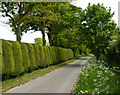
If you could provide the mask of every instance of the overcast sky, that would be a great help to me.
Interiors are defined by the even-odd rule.
[[[111,11],[114,12],[115,12],[115,14],[113,18],[113,19],[118,25],[118,3],[120,0],[77,0],[71,3],[75,5],[78,7],[82,7],[82,9],[85,9],[87,7],[88,3],[95,4],[99,3],[102,4],[102,2],[104,6],[109,8],[110,7],[111,7]],[[6,21],[9,19],[1,17],[0,18],[0,38],[2,39],[11,40],[15,41],[16,39],[16,37],[9,26],[5,24],[1,23],[4,21]],[[33,43],[34,43],[34,38],[38,38],[38,37],[42,38],[41,32],[39,31],[38,31],[34,33],[29,32],[23,35],[22,38],[22,42]],[[48,39],[46,35],[46,39],[48,43]]]

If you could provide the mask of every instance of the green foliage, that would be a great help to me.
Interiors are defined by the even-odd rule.
[[[111,63],[111,64],[119,66],[120,58],[120,35],[118,35],[116,40],[115,38],[110,44],[105,51],[105,55],[103,56],[106,58],[104,58],[106,61]]]
[[[81,56],[79,51],[78,48],[75,52],[74,50],[74,55],[76,59],[79,59]]]
[[[49,51],[48,55],[49,53],[49,62],[51,66],[53,63],[53,55],[52,48],[50,47],[48,47]]]
[[[91,51],[90,49],[85,46],[87,45],[82,44],[78,47],[81,55],[89,55]]]
[[[4,73],[4,59],[2,51],[2,40],[0,40],[0,75],[3,75]]]
[[[33,7],[37,5],[37,3],[31,2],[2,2],[0,5],[0,12],[2,12],[2,16],[5,17],[9,17],[9,22],[7,24],[11,25],[9,26],[12,27],[12,31],[15,32],[15,33],[17,37],[17,41],[21,42],[19,41],[21,41],[21,36],[24,31],[23,32],[23,28],[26,16],[28,16],[28,12],[29,14],[30,12],[33,8]]]
[[[14,57],[12,48],[12,44],[8,41],[2,40],[2,48],[3,52],[2,50],[3,54],[4,59],[3,57],[3,59],[4,63],[3,61],[4,65],[3,64],[4,67],[4,75],[7,77],[11,75],[14,75],[15,69],[14,61]]]
[[[40,46],[43,46],[43,39],[41,38],[36,38],[35,37],[34,42]]]
[[[2,55],[2,68],[1,66],[2,71],[2,75],[4,75],[4,57]]]
[[[51,47],[52,53],[52,59],[54,65],[55,63],[55,51],[54,47]]]
[[[86,64],[82,71],[82,73],[81,73],[79,78],[78,78],[79,80],[76,86],[76,88],[74,94],[74,95],[83,94],[87,94],[91,93],[102,94],[104,93],[104,95],[107,94],[112,95],[114,94],[119,95],[120,91],[120,79],[119,81],[120,75],[120,68],[118,67],[114,67],[110,68],[104,65],[107,64],[103,61],[98,61],[94,58],[96,57],[92,57]]]
[[[2,75],[2,68],[4,63],[1,62],[3,62],[2,49],[2,40],[0,40],[0,75]]]
[[[24,71],[27,72],[28,72],[28,70],[30,66],[30,61],[27,47],[25,43],[21,43],[22,56],[23,62]]]
[[[40,55],[39,46],[36,44],[33,45],[35,58],[35,62],[38,68],[39,66],[40,68],[41,63],[40,65]]]
[[[62,19],[64,22],[63,24],[62,21],[59,23],[51,23],[54,25],[50,27],[52,31],[52,35],[55,35],[51,38],[53,38],[53,45],[55,46],[67,48],[71,48],[72,49],[77,46],[79,42],[78,43],[78,39],[79,35],[77,35],[78,29],[79,26],[80,28],[81,24],[81,19],[79,14],[82,12],[80,6],[79,8],[75,6],[70,4],[68,8],[61,11],[60,13],[62,17]],[[53,30],[52,28],[53,26]]]
[[[2,63],[2,42],[0,38],[0,68],[2,65],[1,66]],[[0,69],[0,71],[1,71],[1,70]]]
[[[91,5],[89,4],[87,8],[84,11],[83,9],[84,15],[82,18],[83,24],[82,23],[83,27],[82,26],[83,31],[79,34],[82,35],[84,34],[83,39],[85,42],[83,43],[87,44],[87,47],[91,49],[94,54],[96,55],[97,59],[99,59],[102,52],[103,53],[104,53],[104,49],[109,45],[111,39],[111,35],[113,35],[115,31],[113,30],[116,28],[116,24],[113,20],[112,22],[112,18],[114,14],[115,13],[111,13],[111,9],[110,8],[108,9],[98,3],[96,6],[95,4]]]
[[[58,11],[56,10],[58,10],[58,6],[57,5],[61,4],[56,2],[54,3],[55,2],[50,3],[52,2],[47,3],[45,2],[41,2],[37,4],[29,13],[30,14],[24,17],[24,21],[22,29],[25,33],[26,32],[31,29],[32,30],[36,30],[34,31],[40,30],[42,32],[43,38],[42,37],[43,41],[43,45],[45,46],[45,30],[47,27],[45,26],[48,26],[49,27],[51,23],[59,20],[60,22],[60,16]]]
[[[62,60],[63,54],[63,50],[60,48],[58,48],[58,53],[59,55],[58,62],[62,62],[63,58]]]
[[[14,41],[10,43],[12,43],[13,54],[14,58],[15,70],[14,74],[15,76],[19,76],[24,70],[23,65],[23,60],[22,55],[21,44],[20,46],[19,42],[16,41],[15,43]]]
[[[43,67],[44,67],[45,57],[44,50],[42,46],[40,46],[39,49],[40,51],[40,55],[39,53],[40,57],[40,66]]]
[[[47,47],[47,49],[48,61],[49,65],[53,64],[51,62],[51,54],[50,47]]]
[[[30,71],[35,69],[37,67],[35,61],[34,49],[32,44],[28,43],[25,45],[27,45],[28,51],[30,62]]]
[[[55,52],[55,63],[58,63],[58,55],[59,57],[58,52],[58,48],[55,48],[54,46]]]
[[[47,66],[49,66],[49,60],[48,51],[47,47],[43,47],[45,60],[44,63],[45,68]]]
[[[0,63],[3,71],[3,80],[6,79],[7,79],[12,76],[14,76],[15,77],[25,73],[30,72],[33,70],[38,68],[38,69],[42,67],[47,67],[53,64],[56,64],[61,62],[66,61],[72,58],[73,58],[73,53],[71,49],[66,49],[58,47],[45,47],[39,46],[36,44],[24,43],[20,43],[16,41],[7,41],[3,40],[2,42],[2,46],[3,50],[2,48],[3,53],[2,54],[0,50],[0,56],[2,61],[1,62],[3,63]]]

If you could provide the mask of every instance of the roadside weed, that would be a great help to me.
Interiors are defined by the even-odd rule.
[[[98,93],[96,94],[102,93],[106,93],[107,95],[107,93],[111,94],[116,93],[120,93],[120,79],[119,81],[120,75],[120,71],[119,67],[114,67],[110,68],[105,66],[106,63],[103,61],[99,61],[95,60],[95,57],[92,57],[87,63],[82,71],[82,73],[80,75],[78,83],[75,90],[74,94],[78,94],[91,93]]]

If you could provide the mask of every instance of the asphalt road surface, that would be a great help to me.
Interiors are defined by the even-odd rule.
[[[37,78],[21,86],[17,87],[14,88],[6,92],[7,93],[71,93],[71,91],[73,91],[77,82],[79,76],[81,71],[84,66],[86,62],[90,57],[88,56],[89,57],[84,57],[69,64],[59,69],[57,69],[43,76]]]

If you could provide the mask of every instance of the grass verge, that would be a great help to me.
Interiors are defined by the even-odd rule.
[[[82,72],[79,77],[78,81],[74,94],[77,95],[75,94],[80,95],[78,94],[82,95],[81,94],[95,93],[100,95],[104,95],[102,94],[107,95],[105,94],[109,95],[113,94],[118,95],[120,95],[120,68],[118,67],[111,67],[111,68],[104,65],[108,63],[106,63],[103,61],[98,61],[94,58],[96,57],[92,57],[86,64],[82,71]]]
[[[2,92],[5,92],[14,87],[19,86],[28,82],[31,80],[35,79],[36,78],[44,75],[54,70],[62,67],[68,64],[69,63],[73,62],[74,60],[75,62],[75,59],[71,59],[73,60],[70,60],[66,62],[61,63],[56,65],[49,66],[49,67],[37,70],[34,71],[30,73],[27,73],[22,76],[20,76],[14,79],[9,79],[2,82]]]

